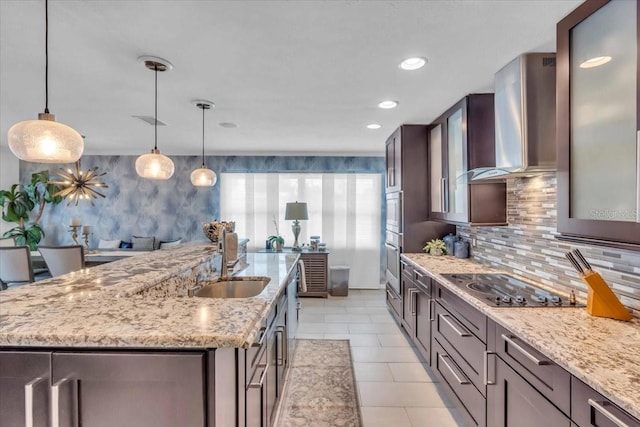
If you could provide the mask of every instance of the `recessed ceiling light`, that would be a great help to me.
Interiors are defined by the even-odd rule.
[[[228,122],[222,122],[218,125],[224,128],[238,128],[238,126],[236,123]]]
[[[598,57],[591,58],[587,60],[586,60],[580,64],[580,68],[591,68],[606,64],[607,63],[613,59],[609,56],[600,56]]]
[[[370,129],[374,130],[382,128],[381,127],[381,125],[376,123],[372,123],[367,125],[367,128]]]
[[[426,58],[420,57],[411,57],[413,58],[408,58],[402,61],[399,65],[400,68],[404,70],[416,70],[423,67],[426,63],[427,62]]]
[[[387,101],[383,101],[378,104],[378,107],[384,109],[391,109],[397,107],[398,103],[397,101],[389,100],[385,100]]]

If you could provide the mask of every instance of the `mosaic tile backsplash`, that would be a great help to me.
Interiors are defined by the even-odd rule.
[[[640,315],[640,252],[609,248],[603,246],[583,245],[557,240],[556,179],[556,175],[552,173],[528,178],[508,178],[507,183],[507,204],[509,225],[505,227],[479,227],[457,226],[458,235],[466,239],[476,239],[476,247],[471,247],[471,256],[475,261],[514,273],[565,291],[574,289],[580,297],[586,298],[587,288],[563,254],[573,248],[579,248],[597,271],[601,274],[626,306],[633,309],[636,315]]]

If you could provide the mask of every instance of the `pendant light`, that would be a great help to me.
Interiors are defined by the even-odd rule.
[[[38,114],[38,120],[29,120],[20,122],[12,126],[8,132],[8,144],[13,154],[21,160],[38,163],[74,163],[82,156],[84,148],[84,142],[81,135],[71,127],[55,121],[55,116],[49,112],[48,105],[48,0],[45,0],[45,107],[44,112]]]
[[[135,166],[137,174],[143,178],[159,180],[168,180],[173,174],[175,169],[173,161],[168,157],[160,153],[157,147],[157,128],[158,124],[157,115],[157,82],[158,72],[170,71],[173,67],[171,63],[161,58],[145,56],[138,59],[144,63],[147,68],[154,71],[155,75],[155,100],[154,123],[154,147],[151,152],[140,156],[136,159]]]
[[[210,187],[215,185],[217,181],[217,177],[215,172],[205,166],[204,146],[205,130],[205,111],[215,106],[212,102],[203,100],[198,100],[193,102],[196,107],[202,110],[202,166],[193,171],[190,176],[191,183],[195,186],[204,187]]]

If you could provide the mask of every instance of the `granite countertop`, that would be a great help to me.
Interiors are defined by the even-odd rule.
[[[425,254],[402,254],[413,264],[427,271],[431,277],[448,287],[451,291],[524,340],[534,348],[547,356],[559,365],[634,416],[640,419],[640,320],[635,317],[631,323],[589,315],[584,307],[541,307],[535,308],[493,307],[465,292],[441,276],[446,273],[494,273],[502,271],[470,261],[448,256],[436,257]],[[531,282],[544,288],[542,284]]]
[[[298,254],[247,254],[234,268],[233,275],[269,277],[271,281],[260,294],[251,298],[226,299],[186,297],[186,290],[205,280],[215,279],[214,264],[219,264],[219,255],[215,253],[213,245],[205,243],[183,245],[85,269],[69,274],[0,292],[0,346],[100,348],[184,348],[249,347],[256,337],[262,320],[287,282],[289,274],[296,264]]]

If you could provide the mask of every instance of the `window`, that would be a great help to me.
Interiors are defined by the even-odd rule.
[[[381,203],[381,174],[301,173],[222,173],[221,178],[221,220],[235,220],[237,235],[251,239],[248,245],[250,251],[264,248],[266,237],[277,233],[273,220],[275,216],[279,232],[285,239],[285,246],[292,246],[294,239],[291,228],[292,222],[284,220],[286,202],[307,202],[309,220],[301,222],[300,244],[309,242],[309,235],[319,235],[330,251],[329,260],[330,265],[348,265],[350,269],[350,287],[380,287]]]

